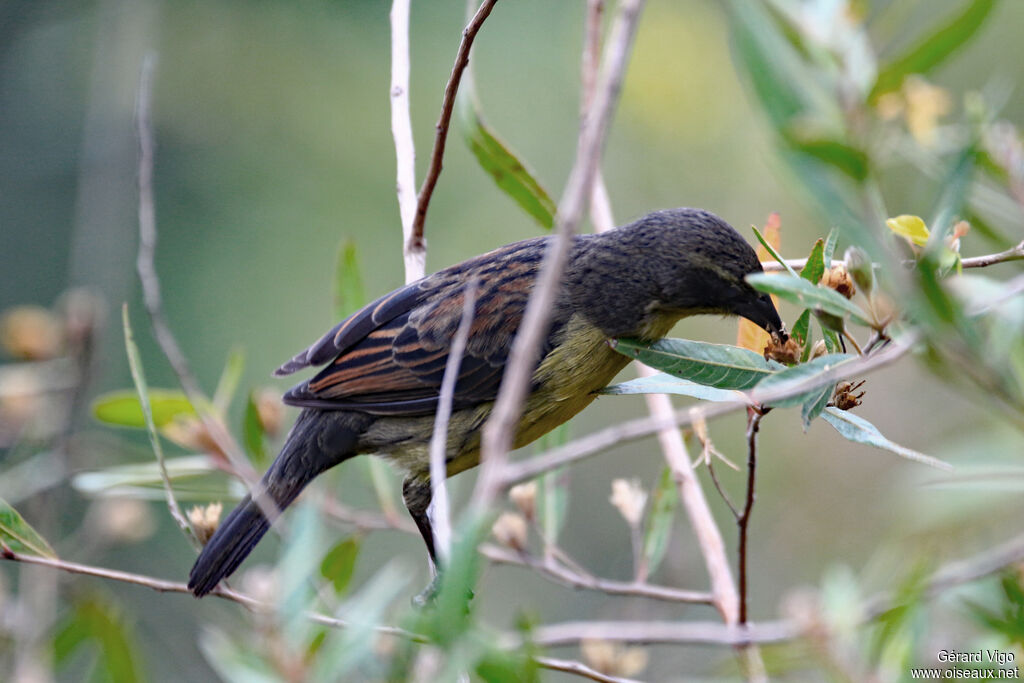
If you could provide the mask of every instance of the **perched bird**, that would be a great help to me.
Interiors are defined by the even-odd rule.
[[[261,480],[263,490],[279,511],[289,505],[310,481],[324,471],[358,454],[380,454],[405,472],[403,499],[434,560],[434,538],[426,510],[431,500],[428,448],[450,345],[462,317],[464,288],[471,279],[478,283],[474,318],[456,384],[447,441],[447,475],[451,476],[479,464],[482,427],[491,413],[510,350],[550,239],[546,236],[517,242],[447,268],[378,299],[346,319],[275,372],[284,376],[309,367],[324,366],[317,375],[287,392],[283,402],[303,408],[280,453]],[[785,341],[782,323],[770,297],[751,288],[743,278],[762,269],[754,250],[731,226],[710,212],[685,208],[654,212],[629,225],[600,234],[573,236],[571,252],[513,445],[521,448],[571,418],[591,402],[629,361],[606,343],[610,338],[627,337],[654,340],[664,336],[681,317],[707,313],[743,316]],[[272,523],[263,513],[267,508],[246,497],[221,525],[201,553],[190,574],[189,588],[197,597],[208,593],[244,560]]]

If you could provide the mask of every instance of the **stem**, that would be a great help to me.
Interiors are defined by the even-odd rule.
[[[755,500],[756,468],[756,459],[757,451],[756,440],[760,422],[764,414],[763,409],[751,407],[748,412],[747,438],[748,450],[748,473],[745,504],[741,513],[737,518],[739,534],[738,565],[740,606],[739,611],[739,624],[744,626],[747,622],[748,582],[747,564],[748,534],[749,521]]]

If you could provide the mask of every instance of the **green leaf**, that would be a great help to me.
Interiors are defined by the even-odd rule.
[[[267,456],[264,441],[265,436],[256,401],[255,393],[250,391],[247,398],[243,420],[243,442],[246,449],[254,463],[261,464],[266,462]]]
[[[54,641],[55,659],[60,663],[66,662],[69,655],[85,642],[95,641],[100,653],[99,666],[111,683],[132,683],[145,680],[138,655],[139,649],[131,637],[132,630],[113,606],[97,599],[89,599],[77,602],[69,619],[57,633]]]
[[[739,400],[743,399],[743,395],[733,390],[720,389],[686,380],[680,379],[666,373],[660,373],[655,375],[638,378],[604,388],[599,393],[618,395],[647,394],[670,394],[687,396],[703,400],[719,402]]]
[[[805,308],[816,309],[841,318],[849,315],[853,321],[866,326],[870,326],[869,317],[861,308],[834,290],[816,285],[798,276],[788,277],[763,273],[751,273],[745,278],[755,289],[775,295]]]
[[[465,141],[479,164],[491,177],[500,189],[512,199],[544,228],[552,229],[557,206],[529,169],[489,128],[484,121],[472,87],[462,87],[457,96],[460,126]]]
[[[751,393],[751,398],[758,402],[766,402],[762,397],[767,393],[785,393],[789,390],[804,387],[802,392],[785,398],[769,400],[769,405],[776,407],[788,407],[800,404],[819,395],[821,387],[827,384],[834,384],[834,381],[826,379],[814,380],[818,376],[823,376],[837,366],[852,360],[856,357],[848,354],[829,354],[815,359],[810,362],[790,367],[764,379]]]
[[[616,351],[656,369],[666,372],[674,376],[721,389],[749,389],[765,377],[784,367],[773,361],[767,361],[760,355],[752,351],[738,347],[679,339],[663,339],[650,344],[636,340],[620,339],[612,341],[612,346]],[[778,276],[767,276],[771,279],[785,279]]]
[[[245,351],[239,347],[235,347],[230,351],[216,388],[213,399],[213,404],[221,415],[226,413],[243,374],[245,365]]]
[[[821,279],[825,271],[824,254],[824,244],[823,240],[819,238],[815,243],[803,268],[799,276],[813,284],[817,284]]]
[[[823,267],[831,267],[831,263],[833,259],[839,234],[838,228],[832,228],[826,240],[822,255],[823,259]],[[818,280],[820,280],[820,276],[819,274]]]
[[[867,178],[869,171],[867,155],[862,151],[837,140],[824,138],[803,140],[791,134],[786,136],[786,140],[794,150],[806,156],[829,164],[859,183]]]
[[[804,346],[804,354],[809,356],[810,350],[810,311],[805,309],[798,318],[790,334],[800,345]],[[802,358],[802,362],[806,362],[807,358]]]
[[[359,539],[353,535],[338,543],[331,549],[327,553],[322,560],[320,570],[322,575],[332,584],[339,595],[344,593],[352,577],[361,544]]]
[[[338,319],[346,318],[360,309],[366,302],[366,294],[356,246],[353,240],[346,239],[339,247],[334,277],[334,302],[335,314]]]
[[[135,428],[146,428],[146,419],[136,391],[130,390],[118,390],[100,395],[93,401],[92,408],[95,419],[110,425]],[[159,428],[164,426],[180,415],[195,416],[195,410],[182,391],[156,388],[148,390],[154,425]]]
[[[14,552],[57,559],[57,555],[44,538],[37,533],[21,516],[17,511],[0,497],[0,539]]]
[[[281,683],[281,674],[274,673],[273,664],[265,659],[265,653],[257,651],[257,645],[248,640],[244,645],[234,641],[224,632],[210,628],[204,628],[198,640],[199,646],[207,662],[220,678],[228,683]]]
[[[671,532],[673,519],[678,503],[678,492],[671,468],[665,467],[662,472],[656,488],[652,493],[652,502],[646,522],[642,550],[642,561],[647,577],[654,573],[662,560],[666,551]]]
[[[889,451],[910,460],[948,471],[953,470],[952,466],[938,459],[899,445],[884,437],[876,427],[866,420],[848,411],[844,411],[834,407],[828,407],[822,412],[822,417],[830,424],[845,438],[851,441],[873,446],[880,449]]]
[[[79,473],[72,478],[72,486],[83,495],[90,497],[127,497],[147,499],[163,499],[165,495],[159,463],[149,462],[110,467],[102,470]],[[168,478],[175,483],[175,493],[179,499],[205,500],[229,498],[236,499],[241,498],[242,490],[232,491],[223,478],[206,476],[220,471],[207,455],[191,455],[165,459],[165,466]],[[201,486],[198,481],[201,477],[207,483]]]
[[[924,37],[900,56],[881,68],[875,84],[869,96],[869,100],[874,102],[883,94],[897,90],[901,87],[905,77],[911,74],[924,74],[945,60],[970,39],[978,30],[995,5],[995,0],[970,0],[962,12]]]
[[[818,417],[827,405],[834,391],[834,385],[830,383],[820,388],[817,394],[813,394],[808,397],[801,408],[801,413],[802,425],[805,432],[809,427],[811,422]]]
[[[552,544],[557,543],[559,535],[565,524],[569,498],[567,482],[569,471],[565,468],[561,468],[544,473],[539,479],[538,483],[540,494],[537,499],[537,513],[541,528],[546,542]]]
[[[762,234],[756,226],[752,225],[751,227],[760,243],[772,257],[776,259],[790,275],[796,277],[797,275],[795,271],[785,260]]]

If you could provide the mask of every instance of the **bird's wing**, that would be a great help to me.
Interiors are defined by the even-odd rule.
[[[455,408],[495,399],[515,332],[518,328],[543,254],[544,237],[513,244],[444,270],[375,301],[340,323],[312,346],[281,367],[276,374],[288,374],[305,367],[327,364],[316,376],[290,390],[284,397],[285,403],[306,407],[359,410],[382,415],[420,415],[435,412],[453,337],[461,321],[467,282],[477,280],[476,302],[469,341],[461,363],[454,395]],[[547,342],[546,354],[564,321],[554,320]]]

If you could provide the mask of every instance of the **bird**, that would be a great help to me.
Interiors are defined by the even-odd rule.
[[[285,393],[283,402],[302,409],[280,452],[259,482],[266,499],[244,498],[215,531],[191,569],[188,586],[196,597],[204,596],[235,571],[270,527],[273,517],[289,505],[315,476],[359,454],[377,454],[404,473],[403,500],[436,566],[434,537],[427,511],[431,501],[429,445],[451,342],[461,321],[467,286],[474,281],[476,296],[469,336],[455,386],[446,444],[446,473],[449,477],[479,464],[482,428],[492,411],[510,351],[552,236],[541,236],[516,242],[443,269],[375,300],[344,320],[275,371],[278,377],[320,366],[319,373]],[[516,449],[533,441],[582,411],[630,360],[613,349],[609,341],[623,336],[652,342],[664,336],[683,317],[698,314],[741,315],[784,342],[787,334],[770,296],[752,289],[744,277],[763,270],[754,250],[727,222],[710,212],[688,207],[651,212],[631,224],[601,233],[571,236],[571,250],[514,439]]]

